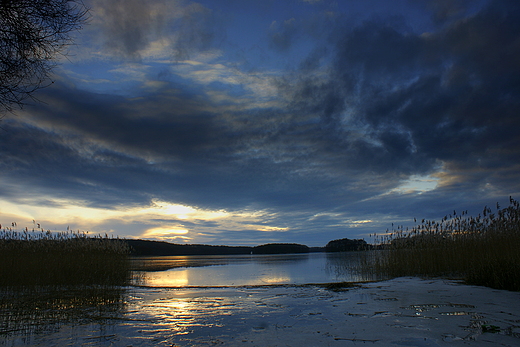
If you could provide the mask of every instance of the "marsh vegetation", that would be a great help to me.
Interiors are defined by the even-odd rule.
[[[129,247],[121,240],[101,236],[91,237],[82,232],[70,232],[30,231],[26,229],[22,231],[16,231],[11,228],[3,228],[0,232],[0,286],[37,285],[126,285],[130,283],[131,275],[128,257]]]
[[[30,231],[26,228],[21,231],[15,230],[17,224],[13,223],[13,228],[4,228],[0,230],[0,338],[13,341],[13,345],[37,345],[33,339],[37,336],[58,331],[63,324],[79,324],[95,322],[102,328],[105,321],[118,318],[123,309],[126,287],[132,280],[128,245],[121,240],[98,236],[92,237],[83,232],[52,232],[41,229]]]
[[[406,230],[400,227],[379,238],[378,242],[385,246],[383,251],[371,252],[365,263],[366,269],[388,277],[409,276],[426,276],[431,277],[440,276],[462,278],[469,284],[481,285],[499,289],[520,290],[520,203],[510,197],[510,206],[501,209],[498,204],[495,212],[487,206],[477,217],[467,215],[466,211],[459,214],[455,211],[450,215],[444,217],[441,221],[425,220],[410,230]]]

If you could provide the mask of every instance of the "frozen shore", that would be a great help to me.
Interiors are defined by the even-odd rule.
[[[0,335],[0,345],[11,346],[35,345],[40,346],[215,346],[357,346],[361,345],[394,346],[520,346],[520,293],[464,285],[454,281],[438,279],[398,278],[388,281],[366,283],[336,292],[316,285],[295,286],[202,288],[130,288],[124,310],[115,317],[101,317],[97,320],[71,324],[61,324],[55,329],[24,338],[14,335]]]

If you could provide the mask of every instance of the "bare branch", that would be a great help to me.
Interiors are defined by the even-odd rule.
[[[0,107],[5,111],[13,111],[14,107],[23,107],[25,99],[30,98],[35,91],[49,85],[49,75],[55,64],[53,60],[57,54],[61,54],[66,46],[71,43],[71,32],[79,30],[86,20],[88,11],[81,0],[0,0]]]

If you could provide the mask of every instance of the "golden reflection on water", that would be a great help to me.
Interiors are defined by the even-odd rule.
[[[287,276],[271,277],[266,277],[268,276],[261,278],[261,281],[266,284],[282,284],[291,283],[291,278]]]
[[[193,286],[197,287],[214,286],[237,286],[256,285],[285,284],[293,282],[293,278],[287,274],[278,274],[274,273],[262,274],[250,274],[251,278],[240,278],[239,274],[236,278],[229,278],[221,274],[212,275],[204,269],[199,269],[188,268],[186,269],[177,269],[169,271],[153,272],[143,273],[139,284],[150,287],[186,287]]]
[[[133,267],[142,273],[140,285],[155,287],[216,286],[235,286],[254,285],[289,284],[322,283],[371,280],[375,276],[371,274],[364,274],[361,265],[361,256],[354,251],[347,254],[327,254],[323,253],[313,254],[264,255],[210,256],[178,256],[138,258],[133,260]]]
[[[133,327],[145,336],[152,336],[157,340],[169,345],[175,342],[182,341],[184,336],[189,335],[189,346],[195,346],[211,337],[212,329],[226,330],[223,320],[239,311],[247,311],[248,306],[239,306],[236,302],[236,290],[233,295],[224,290],[214,292],[210,290],[200,289],[193,291],[178,289],[163,289],[155,292],[148,291],[139,301],[135,302],[130,306],[136,305],[139,309],[132,313],[133,318],[138,326]]]
[[[194,313],[195,308],[195,303],[187,299],[163,298],[156,300],[149,304],[142,307],[141,309],[141,313],[154,318],[155,324],[144,327],[143,331],[147,331],[149,333],[172,332],[176,334],[187,334],[190,328],[196,326],[200,326],[196,321],[196,316]]]
[[[158,287],[156,286],[181,287],[189,285],[189,270],[185,270],[169,271],[148,273],[145,276],[144,282],[149,286]]]
[[[145,336],[152,336],[162,346],[189,346],[242,345],[249,344],[248,335],[265,332],[272,328],[272,334],[279,329],[290,328],[292,324],[304,324],[318,315],[323,306],[322,300],[327,300],[336,294],[332,292],[304,286],[294,287],[289,291],[284,287],[267,288],[261,287],[211,288],[145,288],[140,292],[142,296],[139,300],[130,304],[131,309],[134,305],[140,309],[133,310],[132,318],[138,325],[133,327]],[[284,325],[288,320],[292,320],[291,325]],[[310,301],[309,298],[318,300]]]

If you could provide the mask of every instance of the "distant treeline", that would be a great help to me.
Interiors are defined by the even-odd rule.
[[[253,247],[245,246],[221,246],[194,244],[175,244],[161,241],[141,240],[125,240],[131,249],[131,255],[138,256],[160,256],[183,255],[226,255],[249,254],[271,254],[294,253],[306,253],[310,250],[308,246],[297,244],[267,244]]]
[[[250,254],[277,254],[298,253],[321,252],[329,252],[352,251],[372,249],[372,247],[363,240],[358,240],[342,239],[329,242],[326,247],[309,247],[305,245],[292,243],[273,243],[256,246],[220,246],[196,244],[177,244],[161,241],[126,239],[125,241],[129,247],[133,256],[162,256],[185,255],[227,255]]]
[[[299,244],[266,244],[258,246],[252,248],[252,254],[272,254],[293,253],[308,253],[310,250],[308,246]]]

